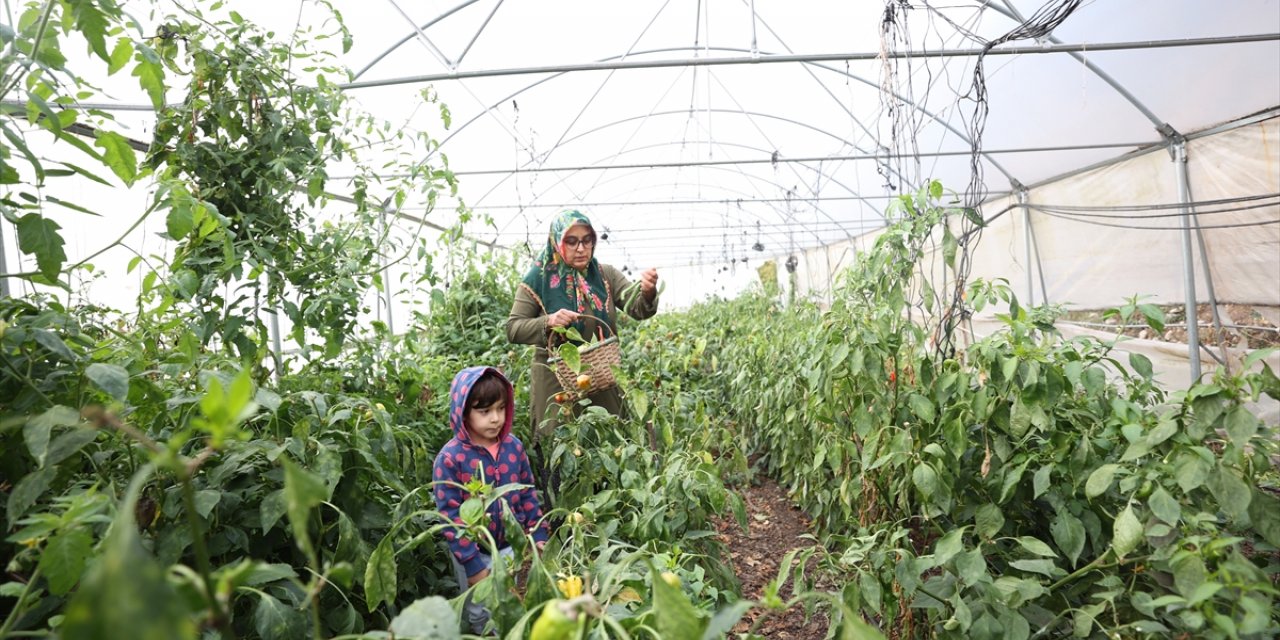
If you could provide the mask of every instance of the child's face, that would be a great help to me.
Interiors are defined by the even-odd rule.
[[[498,442],[506,417],[506,410],[505,401],[499,400],[488,407],[482,408],[476,407],[469,410],[466,419],[468,432],[473,443],[483,446],[489,446]]]

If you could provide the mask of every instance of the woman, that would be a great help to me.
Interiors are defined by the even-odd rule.
[[[537,345],[532,371],[531,410],[534,446],[553,432],[559,423],[559,408],[550,400],[561,389],[554,373],[547,365],[547,347],[553,328],[573,326],[584,337],[615,335],[617,327],[617,306],[622,305],[629,316],[638,320],[649,318],[657,312],[657,269],[642,272],[638,290],[615,268],[599,263],[594,256],[597,237],[588,218],[577,210],[565,210],[552,221],[547,244],[517,289],[515,299],[506,327],[509,342]],[[615,387],[588,395],[593,405],[602,407],[615,415],[621,415],[623,404],[619,390]]]

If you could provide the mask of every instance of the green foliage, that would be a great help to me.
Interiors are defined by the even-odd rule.
[[[931,194],[903,199],[909,215],[889,229],[843,278],[838,295],[826,311],[799,303],[781,314],[773,301],[760,297],[706,304],[641,329],[639,339],[658,339],[658,334],[701,336],[717,360],[701,384],[717,389],[706,397],[735,400],[709,409],[733,416],[766,469],[784,481],[825,532],[824,565],[844,580],[844,602],[900,636],[1027,637],[1032,630],[1049,635],[1264,637],[1276,633],[1274,561],[1276,497],[1262,486],[1276,482],[1270,461],[1279,445],[1245,406],[1265,393],[1280,397],[1266,366],[1234,377],[1223,375],[1172,394],[1157,386],[1146,358],[1116,359],[1114,343],[1061,338],[1053,328],[1054,308],[1023,308],[1002,281],[970,283],[962,315],[1004,302],[1009,310],[996,314],[1005,327],[950,358],[932,349],[936,334],[919,315],[933,289],[915,269],[914,259],[950,214]],[[1162,322],[1157,310],[1134,300],[1115,312],[1120,318],[1140,314],[1154,326]]]

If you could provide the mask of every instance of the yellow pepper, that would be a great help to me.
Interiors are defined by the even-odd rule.
[[[571,599],[582,595],[583,591],[583,581],[581,577],[574,575],[563,579],[557,580],[557,587],[566,599]]]

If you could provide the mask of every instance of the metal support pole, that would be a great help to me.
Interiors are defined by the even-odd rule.
[[[386,322],[389,340],[394,334],[394,327],[391,303],[391,286],[389,280],[389,269],[385,253],[381,246],[377,250],[379,254],[380,271],[382,282],[382,298],[386,311]],[[388,230],[385,203],[380,218],[382,228],[380,234],[383,240],[385,246]]]
[[[274,376],[277,386],[281,381],[283,365],[283,354],[282,343],[279,319],[277,310],[270,310],[271,318],[269,326],[270,337],[273,345]]]
[[[1188,158],[1185,139],[1178,139],[1174,145],[1174,160],[1176,168],[1180,202],[1183,203],[1182,212],[1182,246],[1185,283],[1184,289],[1188,350],[1192,383],[1197,382],[1201,375],[1201,364],[1199,350],[1197,304],[1194,257],[1192,247],[1192,212],[1188,205],[1190,201],[1189,179],[1187,165]]]
[[[1024,307],[1034,306],[1034,299],[1032,238],[1030,228],[1031,223],[1028,202],[1028,193],[1024,188],[1017,191],[1017,200],[1022,210],[1024,227],[1025,265],[1026,275],[1026,297]]]
[[[5,251],[4,224],[0,222],[0,274],[8,273],[7,262]],[[10,292],[8,278],[0,277],[0,297],[10,297]]]

